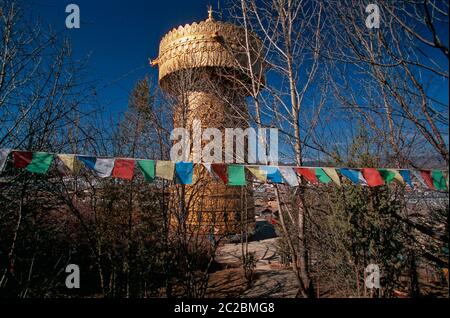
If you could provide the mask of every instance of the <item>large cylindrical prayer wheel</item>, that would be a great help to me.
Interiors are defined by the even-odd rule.
[[[252,34],[233,24],[215,21],[210,10],[208,20],[177,27],[166,34],[160,42],[159,55],[151,64],[159,66],[159,83],[162,89],[174,98],[177,104],[174,113],[174,127],[184,127],[192,132],[194,120],[201,120],[201,129],[216,128],[221,129],[223,142],[225,128],[248,128],[248,108],[245,101],[251,84],[251,77],[263,78],[263,61],[259,59],[262,46],[260,41]],[[184,187],[182,195],[184,207],[188,212],[183,220],[190,231],[197,231],[207,234],[213,233],[217,235],[236,233],[240,231],[242,223],[254,224],[254,202],[250,186],[244,187],[229,186],[211,176],[203,166],[195,165],[193,185]],[[202,146],[207,142],[203,141]]]

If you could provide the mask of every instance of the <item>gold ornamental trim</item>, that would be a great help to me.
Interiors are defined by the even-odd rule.
[[[245,75],[247,67],[247,57],[244,50],[245,36],[245,31],[240,27],[229,23],[214,20],[211,15],[207,20],[177,27],[168,32],[162,39],[160,43],[159,54],[158,58],[151,62],[152,66],[159,65],[159,78],[160,84],[166,76],[183,69],[202,67],[222,67],[233,68],[238,71],[240,71]],[[260,40],[252,34],[250,34],[250,45],[253,58],[257,62],[252,64],[253,72],[262,72],[262,60],[258,57],[262,51],[262,45]]]

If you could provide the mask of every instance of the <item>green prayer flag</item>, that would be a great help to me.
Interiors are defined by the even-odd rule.
[[[431,174],[432,176],[433,184],[437,190],[447,190],[446,182],[444,177],[442,171],[438,170],[433,170]]]
[[[228,165],[227,169],[228,175],[228,185],[233,186],[241,186],[246,185],[245,171],[244,166],[240,165]]]
[[[42,152],[33,152],[31,162],[27,165],[26,170],[30,172],[43,174],[47,172],[50,166],[53,161],[53,155],[48,153]]]
[[[137,160],[138,165],[146,181],[153,182],[155,178],[155,164],[154,160]]]
[[[322,168],[316,168],[315,170],[317,179],[322,183],[328,183],[332,181],[332,180],[325,172]]]
[[[381,176],[385,182],[387,184],[388,184],[394,179],[396,174],[392,171],[385,169],[378,169],[379,172]]]

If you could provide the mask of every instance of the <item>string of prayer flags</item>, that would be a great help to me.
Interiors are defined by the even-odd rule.
[[[227,169],[228,185],[233,186],[242,186],[246,185],[245,170],[243,165],[237,165],[231,164],[233,165],[228,165]]]
[[[378,169],[379,172],[381,176],[385,182],[386,184],[390,184],[390,182],[394,180],[395,176],[395,172],[391,170],[387,169]]]
[[[302,176],[308,181],[313,184],[317,184],[318,182],[317,176],[315,171],[309,168],[295,168],[295,170],[298,174]]]
[[[427,185],[420,172],[421,171],[413,170],[411,171],[415,178],[416,179],[417,179],[422,187],[426,188],[427,186]]]
[[[227,165],[225,164],[218,163],[214,163],[212,164],[211,165],[211,169],[213,173],[216,176],[221,180],[222,180],[224,184],[228,184],[228,172]]]
[[[0,172],[2,172],[6,164],[10,151],[10,149],[0,149]]]
[[[374,187],[391,184],[393,182],[400,184],[408,184],[410,188],[414,190],[413,175],[423,188],[431,190],[448,191],[449,187],[448,170],[374,168],[349,168],[315,167],[275,166],[215,163],[201,163],[214,179],[228,185],[235,186],[241,186],[246,185],[246,177],[251,175],[260,182],[285,183],[291,186],[299,186],[299,176],[306,179],[309,183],[316,184],[320,183],[327,184],[333,181],[336,185],[341,186],[341,176],[345,177],[353,183]],[[194,167],[200,167],[191,162],[174,162],[170,161],[127,158],[99,158],[91,156],[72,154],[58,154],[43,152],[19,151],[7,149],[0,149],[0,173],[4,169],[11,155],[14,167],[26,170],[33,173],[46,173],[57,156],[57,169],[66,174],[68,169],[72,173],[77,174],[83,165],[97,176],[103,178],[110,176],[131,181],[134,177],[134,169],[137,164],[146,181],[153,182],[156,177],[188,185],[193,183],[194,174]],[[251,173],[246,173],[246,168]]]
[[[88,169],[93,170],[95,169],[96,158],[95,157],[85,156],[76,156],[76,159],[83,163]]]
[[[48,153],[44,152],[33,152],[32,154],[32,158],[31,162],[27,165],[26,170],[30,172],[35,173],[45,174],[48,170],[53,161],[54,157],[53,154]]]
[[[405,182],[409,185],[411,189],[414,189],[414,185],[413,185],[411,180],[410,171],[408,170],[399,170],[399,173],[404,181]]]
[[[298,186],[299,184],[297,176],[292,167],[279,167],[279,170],[283,178],[289,186]]]
[[[356,170],[358,174],[358,179],[360,184],[367,186],[368,185],[367,182],[364,177],[361,171],[360,170]]]
[[[218,177],[214,174],[211,167],[211,163],[202,163],[203,167],[206,169],[209,174],[214,180],[218,181]]]
[[[431,172],[428,170],[420,170],[420,174],[427,187],[431,189],[435,189],[435,187],[432,179]]]
[[[137,160],[137,164],[143,175],[145,180],[149,182],[153,182],[155,178],[155,164],[154,160]]]
[[[363,168],[362,171],[363,176],[368,186],[373,187],[384,185],[385,183],[382,177],[377,169],[373,168]]]
[[[332,181],[332,180],[325,172],[322,168],[315,168],[315,171],[317,179],[320,183],[324,183],[326,184]]]
[[[112,177],[128,180],[132,180],[134,175],[135,161],[136,160],[128,159],[115,159],[113,171],[112,169]]]
[[[355,184],[361,184],[366,185],[367,183],[364,178],[361,172],[357,170],[354,169],[340,168],[339,171],[342,175],[346,177]]]
[[[271,166],[260,166],[260,170],[261,169],[266,172],[267,178],[267,180],[273,183],[283,183],[283,180],[280,172],[277,167]]]
[[[168,180],[173,180],[174,176],[174,170],[175,166],[174,162],[170,161],[164,161],[158,160],[156,163],[156,177],[157,177]]]
[[[14,166],[17,168],[25,168],[31,163],[32,157],[32,152],[26,151],[14,151],[13,154],[13,158]]]
[[[112,171],[114,167],[114,163],[115,159],[105,158],[99,158],[87,156],[77,156],[76,159],[77,159],[83,163],[88,169],[93,171],[95,175],[101,178],[105,178],[111,176]]]
[[[207,171],[214,181],[219,181],[221,180],[224,181],[213,171],[212,166],[214,164],[209,163],[202,163],[203,166]],[[223,168],[225,168],[223,172],[223,176],[227,181],[227,176],[226,167]],[[225,180],[224,183],[226,183]]]
[[[261,169],[258,167],[247,167],[247,168],[253,175],[256,179],[257,180],[264,183],[267,181],[267,173],[266,171]]]
[[[60,161],[69,169],[71,173],[77,174],[80,170],[82,166],[82,164],[77,158],[74,154],[58,154],[57,156]]]
[[[192,184],[193,174],[193,163],[191,162],[176,162],[175,167],[176,183],[181,184],[187,185]]]
[[[14,151],[13,156],[14,166],[21,169],[25,168],[28,172],[36,173],[45,174],[48,170],[53,161],[53,154],[48,153],[44,152],[38,152],[18,151]]]
[[[101,178],[105,178],[111,176],[112,171],[114,167],[114,165],[115,159],[105,158],[97,158],[96,163],[95,161],[94,171],[97,176]]]
[[[335,168],[333,168],[323,167],[322,169],[332,180],[336,185],[340,187],[341,185],[340,179],[338,173],[337,173]]]
[[[403,184],[406,182],[405,181],[400,172],[394,169],[378,169],[378,171],[385,182],[385,184],[390,184],[392,181],[397,183],[399,184]]]
[[[434,187],[439,190],[447,190],[447,187],[445,179],[441,171],[437,170],[433,170],[431,173],[431,175]]]
[[[405,181],[401,174],[400,174],[398,170],[390,169],[389,170],[393,172],[394,172],[395,175],[393,181],[397,183],[398,184],[405,184]]]

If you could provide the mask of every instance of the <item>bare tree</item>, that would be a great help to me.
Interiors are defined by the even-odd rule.
[[[387,146],[386,154],[396,160],[397,165],[419,165],[424,163],[414,162],[417,156],[416,149],[421,148],[421,144],[427,145],[425,149],[431,149],[448,165],[448,101],[439,91],[448,85],[448,31],[448,3],[444,1],[422,1],[418,2],[402,1],[381,2],[378,7],[381,19],[379,28],[370,29],[364,24],[368,14],[365,11],[366,5],[359,0],[330,2],[327,6],[330,25],[327,29],[328,48],[322,53],[335,62],[335,75],[332,79],[334,94],[343,106],[356,112],[375,133],[384,139]]]
[[[91,110],[81,111],[81,107],[93,97],[93,86],[82,78],[85,61],[76,61],[72,58],[69,42],[58,39],[52,32],[42,29],[39,24],[30,25],[26,9],[21,3],[14,1],[2,1],[0,5],[1,33],[0,54],[0,147],[4,148],[49,151],[73,150],[73,147],[91,141],[87,135],[84,119]],[[7,254],[7,263],[2,269],[0,287],[4,288],[10,279],[17,280],[13,271],[23,226],[35,221],[36,216],[27,211],[34,202],[44,210],[56,202],[40,196],[46,185],[34,183],[39,176],[27,177],[26,173],[20,173],[6,178],[7,191],[2,191],[2,200],[7,201],[2,219],[5,223],[5,241],[9,246]],[[33,260],[29,265],[28,281],[32,278],[33,268]],[[26,295],[28,289],[24,288],[22,295]],[[14,224],[11,230],[10,221]]]
[[[309,2],[307,6],[303,1],[267,1],[259,2],[242,0],[239,5],[231,8],[231,13],[244,28],[246,33],[259,36],[264,48],[257,52],[247,50],[251,47],[246,42],[242,45],[247,54],[249,61],[247,65],[252,65],[258,59],[264,59],[267,70],[267,82],[257,74],[248,72],[252,82],[250,94],[252,97],[257,125],[279,128],[285,138],[285,142],[290,148],[285,157],[297,166],[302,166],[308,153],[307,148],[318,150],[309,142],[319,122],[319,116],[326,100],[324,75],[328,71],[320,56],[322,49],[322,31],[324,27],[323,4],[319,2]],[[291,209],[280,212],[283,233],[288,241],[293,260],[293,268],[299,283],[298,296],[313,296],[312,285],[309,275],[305,231],[308,213],[304,198],[304,186],[295,189],[297,201]],[[281,198],[277,189],[280,206],[288,198]],[[282,218],[283,212],[290,216],[286,219]],[[286,224],[293,222],[292,227]],[[294,229],[293,235],[289,229]]]

